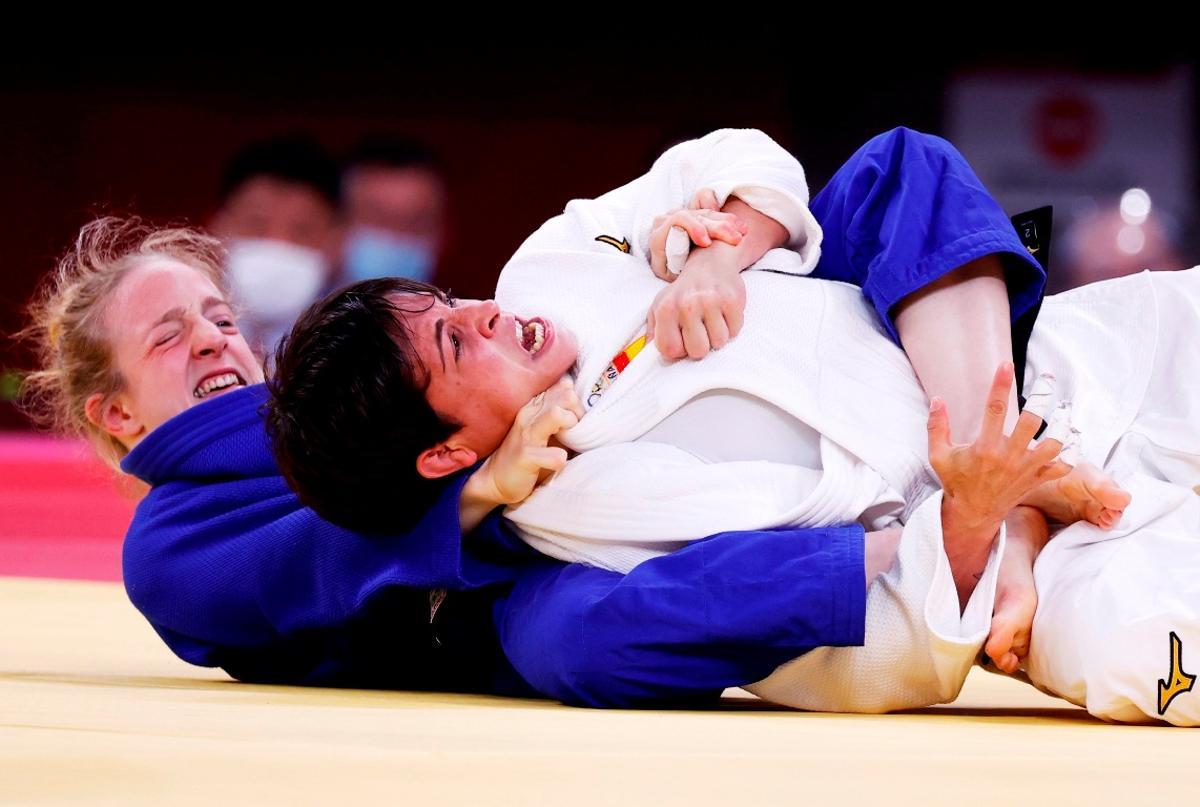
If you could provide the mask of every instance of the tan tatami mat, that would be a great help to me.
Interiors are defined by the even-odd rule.
[[[1200,804],[1200,731],[1168,728],[1111,726],[1018,683],[975,670],[959,702],[947,707],[883,716],[807,714],[775,709],[732,691],[718,710],[693,712],[580,710],[544,702],[465,696],[247,686],[176,660],[129,605],[117,584],[0,578],[0,804],[203,805],[207,804],[437,805],[539,804],[732,805],[1055,804]]]

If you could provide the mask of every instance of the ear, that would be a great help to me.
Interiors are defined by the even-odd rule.
[[[85,403],[85,415],[91,423],[109,434],[124,442],[135,437],[143,431],[142,423],[132,412],[128,410],[120,396],[106,397],[99,392],[88,397]]]
[[[417,458],[416,467],[419,474],[423,477],[429,479],[436,479],[441,478],[473,465],[477,459],[476,453],[469,448],[452,446],[446,442],[442,442],[422,452]]]

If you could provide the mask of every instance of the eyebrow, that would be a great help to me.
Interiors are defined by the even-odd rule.
[[[186,310],[184,306],[178,306],[169,310],[157,321],[150,326],[150,330],[171,321],[182,319]],[[211,296],[202,301],[201,310],[206,310],[215,306],[220,305],[228,306],[228,302],[220,298]]]
[[[163,316],[149,327],[146,331],[146,338],[158,327],[169,322],[181,320],[186,312],[185,306],[177,306],[165,312]],[[216,306],[229,306],[229,302],[219,297],[212,296],[205,298],[201,305],[201,310],[205,311]]]
[[[182,319],[185,312],[184,307],[180,306],[169,310],[157,321],[150,326],[148,332],[170,321]]]

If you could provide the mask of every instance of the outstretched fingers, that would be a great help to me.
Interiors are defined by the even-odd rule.
[[[945,400],[935,395],[931,400],[929,417],[927,422],[928,436],[928,453],[931,463],[935,469],[939,468],[948,456],[953,447],[950,438],[950,430],[948,413]]]
[[[1014,366],[1012,362],[1003,362],[994,375],[992,384],[989,391],[980,433],[977,443],[982,450],[998,450],[1004,439],[1004,426],[1007,416],[1009,399],[1014,379]]]

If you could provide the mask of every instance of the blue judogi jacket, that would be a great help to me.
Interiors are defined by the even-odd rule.
[[[713,699],[725,688],[760,680],[780,664],[814,647],[862,643],[866,608],[861,526],[721,534],[644,563],[626,575],[542,558],[521,544],[494,515],[469,536],[460,535],[457,503],[467,474],[460,475],[412,532],[362,536],[322,521],[289,491],[270,453],[260,409],[265,396],[262,386],[228,393],[180,414],[149,434],[121,465],[153,487],[138,508],[124,545],[124,579],[130,598],[172,650],[190,663],[220,667],[244,681],[467,691],[544,696],[589,706],[633,706]],[[894,303],[972,259],[999,252],[1003,257],[1014,319],[1035,308],[1046,276],[962,157],[945,140],[899,128],[868,141],[811,202],[826,235],[815,276],[860,284],[895,339]]]
[[[266,390],[261,384],[196,405],[155,430],[126,457],[122,468],[153,486],[137,510],[123,549],[124,582],[131,600],[172,650],[190,663],[220,667],[244,681],[453,690],[549,696],[587,705],[627,705],[718,696],[722,688],[762,678],[782,662],[816,646],[862,643],[865,600],[861,527],[719,535],[643,565],[628,575],[550,561],[528,549],[493,515],[465,539],[458,527],[458,499],[465,475],[456,481],[412,533],[362,536],[323,521],[288,490],[270,452],[261,412]]]

